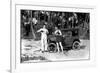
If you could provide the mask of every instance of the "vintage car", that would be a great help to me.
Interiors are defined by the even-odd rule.
[[[72,28],[68,29],[61,29],[62,35],[61,36],[59,35],[51,34],[53,35],[48,35],[48,51],[51,52],[56,52],[57,51],[57,47],[56,42],[60,41],[61,43],[62,41],[62,45],[64,49],[65,50],[69,50],[70,48],[73,49],[80,49],[80,44],[79,33],[79,29],[77,28]]]

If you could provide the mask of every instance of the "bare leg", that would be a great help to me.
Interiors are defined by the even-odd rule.
[[[60,52],[59,49],[59,44],[57,43],[56,42],[57,46],[57,51]]]
[[[62,52],[63,52],[63,47],[61,42],[59,42]]]

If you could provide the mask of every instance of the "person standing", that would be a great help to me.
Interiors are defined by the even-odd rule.
[[[69,23],[71,26],[71,28],[75,27],[77,25],[78,21],[78,17],[76,13],[74,12],[73,12],[71,17],[68,18],[68,21],[71,23]]]
[[[48,47],[47,42],[47,36],[48,30],[47,30],[45,25],[44,24],[43,28],[40,29],[36,32],[41,32],[41,48],[42,52],[46,51],[47,49],[47,45]]]
[[[35,17],[33,18],[32,19],[31,27],[33,38],[34,39],[36,39],[35,30],[34,31],[34,27],[37,23],[38,21]]]
[[[61,30],[58,29],[58,27],[55,27],[55,32],[54,32],[57,37],[56,43],[57,45],[57,49],[59,53],[60,51],[60,47],[62,52],[63,52],[63,47],[61,41],[62,41],[61,34],[62,36]]]

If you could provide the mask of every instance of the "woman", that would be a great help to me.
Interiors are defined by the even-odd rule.
[[[59,51],[60,53],[60,47],[62,52],[63,52],[63,47],[61,41],[62,41],[61,36],[62,35],[61,30],[59,30],[56,26],[55,28],[55,32],[54,32],[57,38],[56,42],[57,46],[58,53]]]

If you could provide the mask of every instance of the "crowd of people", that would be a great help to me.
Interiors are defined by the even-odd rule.
[[[40,11],[34,10],[36,11],[32,10],[21,10],[21,33],[22,37],[28,36],[27,37],[33,36],[35,39],[37,34],[38,36],[36,37],[40,36],[36,33],[35,33],[36,31],[42,27],[43,27],[44,23],[45,24],[47,29],[48,29],[50,35],[52,32],[53,32],[55,27],[60,28],[58,29],[62,29],[73,28],[82,26],[83,27],[85,26],[89,28],[89,13],[83,13],[71,12],[67,12],[51,11],[46,11],[38,10]],[[87,24],[84,24],[85,23]]]

